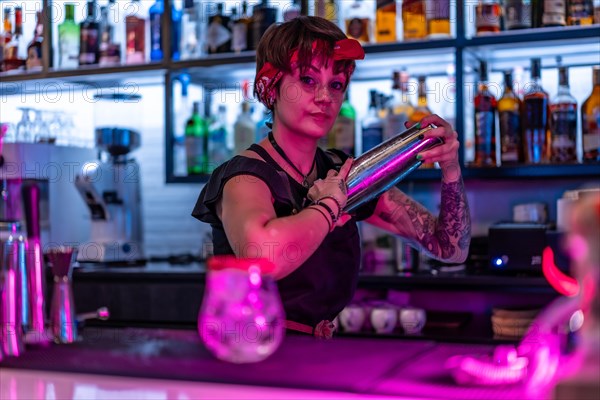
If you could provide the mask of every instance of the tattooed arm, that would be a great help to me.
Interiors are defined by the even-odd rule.
[[[447,182],[443,179],[441,191],[441,210],[437,218],[433,215],[423,206],[402,192],[397,188],[393,188],[382,195],[378,203],[374,214],[367,222],[403,237],[422,248],[431,257],[446,262],[464,262],[467,256],[471,235],[471,225],[469,209],[462,179],[459,174],[459,180]]]
[[[423,206],[402,192],[397,188],[393,188],[382,195],[376,207],[374,214],[367,222],[401,236],[422,248],[430,256],[443,262],[464,262],[467,258],[471,235],[471,224],[469,208],[457,155],[458,144],[456,132],[443,120],[437,116],[433,115],[422,120],[422,124],[433,123],[440,127],[433,130],[433,135],[445,138],[445,144],[420,154],[425,162],[439,161],[442,171],[441,204],[440,212],[437,218],[433,215]]]

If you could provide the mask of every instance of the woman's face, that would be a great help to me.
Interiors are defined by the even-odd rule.
[[[327,67],[321,66],[314,62],[305,72],[301,72],[298,68],[294,68],[293,73],[284,75],[276,99],[274,113],[274,118],[278,129],[299,134],[317,139],[327,134],[333,125],[343,102],[346,85],[346,75],[342,72],[337,74],[333,73],[333,61]]]

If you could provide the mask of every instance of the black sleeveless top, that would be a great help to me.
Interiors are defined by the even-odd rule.
[[[377,203],[375,199],[356,210],[351,220],[327,235],[320,246],[300,267],[284,278],[277,281],[287,319],[309,325],[314,326],[324,319],[331,320],[351,301],[356,288],[361,256],[357,221],[368,218],[373,212]],[[240,175],[249,175],[261,180],[267,184],[274,199],[274,207],[277,217],[289,216],[308,206],[309,202],[306,198],[308,190],[288,175],[282,169],[260,145],[253,144],[249,149],[260,155],[264,161],[237,155],[220,166],[214,171],[200,194],[192,214],[196,218],[212,226],[214,255],[234,254],[225,234],[223,226],[216,213],[216,205],[220,199],[226,182],[233,177]],[[342,162],[336,164],[325,151],[317,148],[316,157],[317,178],[325,179],[328,169],[338,169],[348,156],[338,151],[331,150]],[[296,250],[290,244],[290,255]]]

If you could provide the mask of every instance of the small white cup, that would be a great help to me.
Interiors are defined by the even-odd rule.
[[[340,312],[339,317],[339,321],[345,332],[359,332],[362,328],[366,318],[366,312],[361,306],[357,305],[349,305]]]
[[[420,333],[425,325],[426,321],[426,313],[424,309],[413,307],[406,307],[401,309],[399,313],[400,319],[400,323],[403,329],[406,334],[415,334]]]
[[[373,308],[370,314],[370,320],[371,324],[376,332],[380,334],[387,334],[392,332],[396,326],[398,317],[398,313],[396,309],[390,306],[381,306]]]

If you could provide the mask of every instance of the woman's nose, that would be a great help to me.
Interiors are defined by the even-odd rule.
[[[332,94],[330,88],[326,85],[318,85],[318,86],[315,90],[315,101],[320,102],[328,102],[328,103],[332,102]]]

